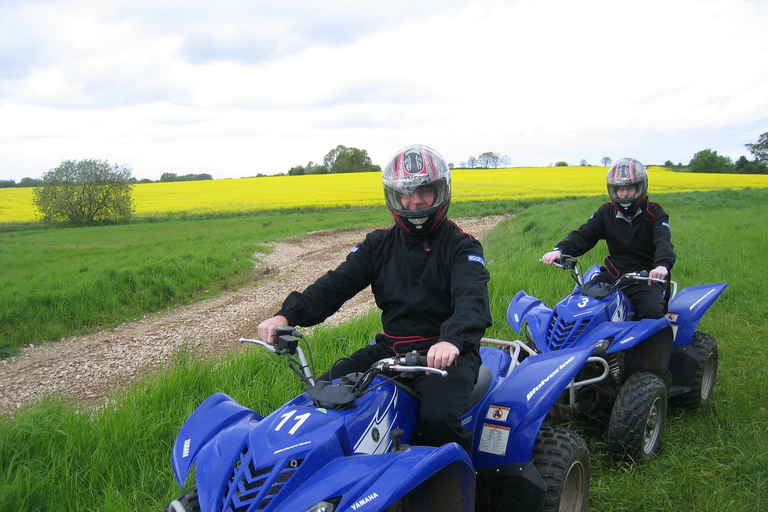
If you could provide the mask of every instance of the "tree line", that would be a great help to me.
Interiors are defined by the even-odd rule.
[[[702,150],[694,155],[687,167],[688,172],[703,173],[727,173],[750,174],[768,174],[768,131],[760,135],[756,143],[745,144],[745,146],[752,155],[754,160],[750,160],[743,155],[734,163],[729,156],[718,155],[716,151],[709,149]],[[672,166],[673,164],[669,161],[665,165]]]
[[[140,180],[131,176],[127,181],[132,184],[143,183],[173,182],[184,181],[190,181],[213,180],[213,176],[207,173],[178,175],[175,173],[163,173],[159,180],[152,180],[144,178]],[[44,186],[44,180],[41,178],[39,179],[24,177],[17,184],[14,179],[6,180],[0,180],[0,188],[13,188],[36,187]]]
[[[754,158],[750,161],[746,156],[742,156],[734,163],[730,157],[719,155],[711,149],[706,149],[696,153],[686,167],[681,163],[676,165],[668,159],[663,165],[670,168],[676,168],[690,172],[703,173],[760,174],[768,174],[768,131],[759,136],[758,141],[754,143],[744,144]],[[461,162],[460,167],[465,168],[487,168],[510,167],[511,161],[508,155],[501,156],[497,153],[489,151],[477,156],[470,156],[465,162]],[[612,159],[606,156],[601,159],[602,166],[607,166],[612,163]],[[549,166],[561,167],[570,165],[565,161],[557,161]],[[581,159],[579,166],[589,166],[587,159]]]
[[[313,161],[308,162],[307,166],[301,165],[297,165],[291,168],[287,173],[289,176],[298,175],[323,174],[349,173],[364,172],[381,172],[380,166],[373,164],[366,150],[339,145],[330,151],[324,156],[322,164],[317,164]]]

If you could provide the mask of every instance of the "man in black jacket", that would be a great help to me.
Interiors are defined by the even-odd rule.
[[[613,282],[624,273],[647,270],[651,278],[666,279],[675,262],[676,257],[672,243],[668,215],[660,205],[649,201],[646,196],[648,184],[647,170],[639,161],[624,157],[611,167],[607,175],[607,186],[611,202],[603,204],[586,223],[570,233],[552,251],[542,255],[541,262],[551,265],[563,254],[579,256],[590,250],[602,239],[606,240],[609,255],[605,259],[598,281]],[[650,282],[632,284],[623,290],[636,309],[636,319],[649,318],[660,318],[665,314],[664,287],[660,282]]]
[[[420,444],[436,446],[455,440],[469,452],[473,434],[461,426],[461,419],[480,368],[479,343],[491,321],[487,284],[489,280],[481,243],[446,219],[451,197],[450,170],[442,156],[428,146],[414,145],[399,150],[389,161],[382,174],[387,205],[395,221],[395,226],[369,233],[361,244],[355,247],[340,266],[321,277],[304,291],[291,293],[275,316],[262,322],[258,328],[261,340],[274,344],[275,327],[280,325],[309,326],[322,322],[363,289],[371,285],[377,306],[381,309],[383,332],[377,335],[374,343],[359,350],[334,366],[332,379],[355,371],[365,371],[378,359],[415,350],[426,355],[429,366],[447,370],[449,376],[419,375],[412,383],[421,400]]]
[[[606,240],[609,255],[605,259],[601,273],[590,283],[613,282],[625,273],[646,270],[651,278],[666,279],[675,262],[676,257],[672,241],[668,215],[659,204],[650,202],[646,196],[648,185],[647,171],[639,161],[629,158],[622,158],[609,169],[607,176],[607,187],[611,202],[603,204],[587,222],[567,235],[552,251],[543,255],[540,261],[552,265],[563,253],[578,257],[593,248],[600,239]],[[624,363],[631,372],[640,368],[658,374],[669,388],[673,380],[668,369],[673,340],[672,328],[665,328],[649,337],[625,354]],[[664,299],[665,286],[659,282],[634,283],[622,290],[635,307],[636,320],[661,318],[665,315],[666,303]]]

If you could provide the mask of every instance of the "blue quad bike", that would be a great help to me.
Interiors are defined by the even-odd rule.
[[[470,405],[462,420],[475,434],[470,455],[455,442],[438,447],[410,445],[417,436],[419,403],[408,383],[417,372],[445,375],[444,371],[424,366],[424,358],[415,353],[380,360],[364,373],[350,374],[330,382],[315,379],[310,346],[303,340],[309,359],[308,364],[296,330],[279,330],[275,345],[242,338],[286,358],[289,367],[305,382],[306,391],[265,417],[218,392],[199,405],[182,427],[172,450],[172,466],[179,485],[183,489],[194,462],[196,488],[168,504],[166,512],[273,511],[296,512],[372,512],[583,511],[587,508],[591,466],[587,446],[578,434],[559,426],[541,426],[551,408],[592,352],[588,350],[566,350],[534,356],[533,351],[520,341],[482,339],[481,355],[483,363]]]
[[[508,306],[507,319],[514,330],[524,336],[528,345],[543,354],[582,350],[591,352],[582,369],[553,407],[551,415],[560,420],[587,420],[607,427],[607,449],[612,460],[644,461],[653,457],[659,449],[669,402],[691,410],[705,406],[711,398],[718,367],[718,346],[713,336],[696,330],[703,315],[728,286],[724,283],[693,286],[677,292],[677,282],[669,281],[667,314],[664,318],[634,320],[634,308],[621,289],[639,281],[664,281],[648,277],[647,272],[625,274],[612,284],[593,284],[589,281],[600,272],[600,265],[594,265],[583,275],[576,258],[565,255],[554,265],[569,271],[577,284],[572,292],[550,309],[543,301],[519,291]]]

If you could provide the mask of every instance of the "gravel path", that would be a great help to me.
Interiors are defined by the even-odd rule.
[[[287,294],[294,290],[302,290],[322,274],[334,268],[345,258],[348,251],[363,239],[369,229],[349,229],[336,231],[310,233],[275,244],[273,254],[259,255],[261,262],[256,271],[264,276],[253,285],[165,313],[152,315],[116,328],[25,348],[19,355],[0,361],[0,413],[11,413],[52,393],[60,393],[71,401],[92,405],[101,403],[136,378],[167,364],[174,352],[183,346],[199,354],[217,356],[241,349],[238,338],[255,336],[258,323],[275,312]],[[350,301],[327,322],[341,322],[368,311],[375,305],[369,288]],[[482,219],[463,219],[456,221],[463,229],[480,239],[504,217],[487,217]]]

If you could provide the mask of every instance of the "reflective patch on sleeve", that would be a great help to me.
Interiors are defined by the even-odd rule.
[[[468,261],[473,262],[477,262],[485,266],[485,262],[483,257],[479,255],[470,254],[469,256],[468,254]]]
[[[669,223],[667,222],[662,222],[662,225],[668,228],[669,229],[671,229]]]
[[[354,253],[358,251],[359,250],[359,246],[355,246],[355,247],[351,249],[351,253]]]

